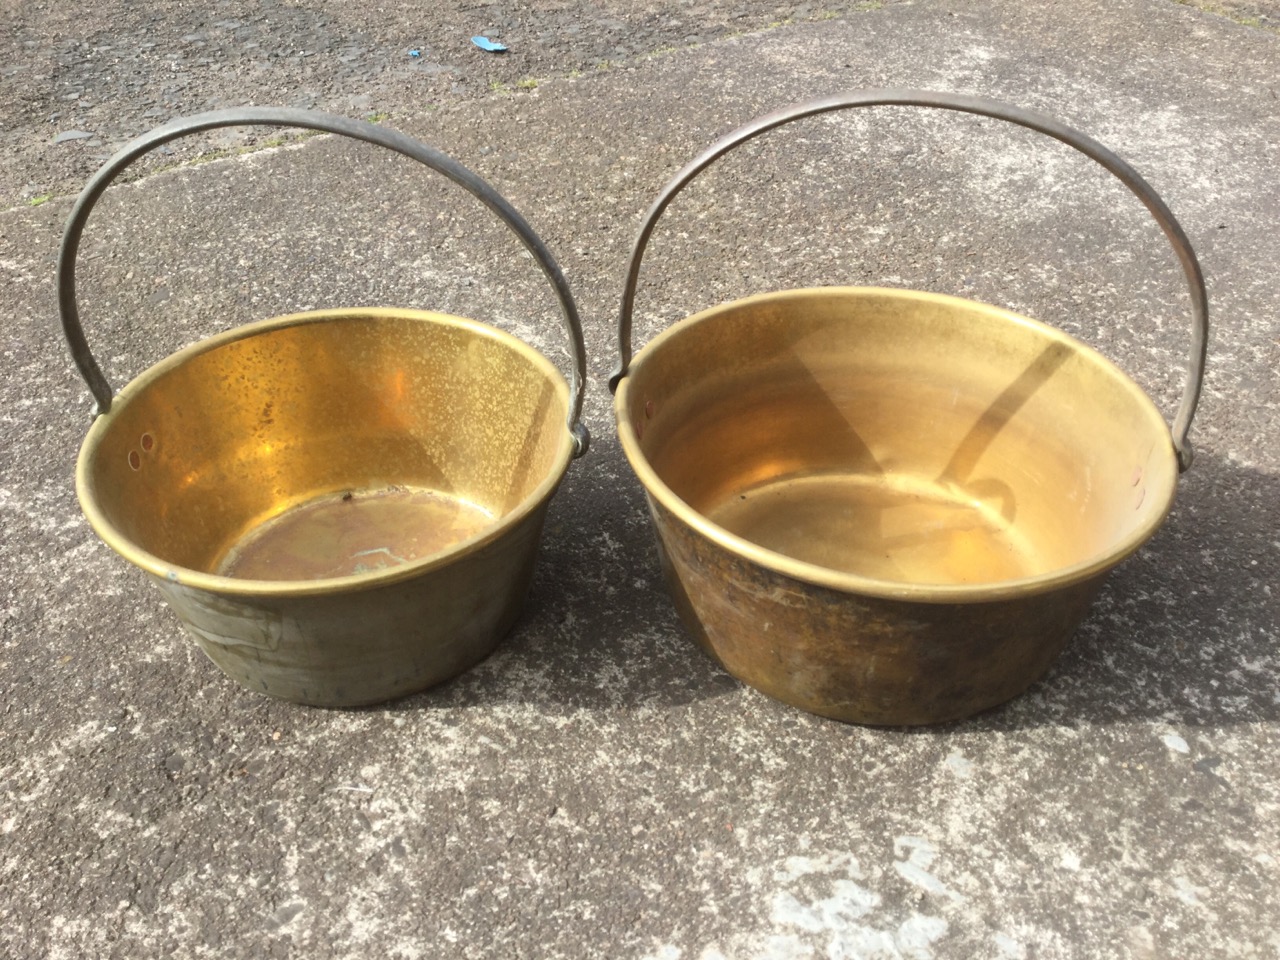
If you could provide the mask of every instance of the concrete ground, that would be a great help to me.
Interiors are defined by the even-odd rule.
[[[447,151],[494,183],[527,217],[563,263],[585,318],[591,373],[586,418],[596,440],[554,499],[526,615],[496,655],[452,684],[378,708],[340,712],[292,706],[236,688],[194,646],[144,577],[101,544],[80,517],[71,475],[91,406],[59,335],[52,272],[70,196],[0,212],[3,345],[0,488],[0,956],[594,957],[677,958],[1280,957],[1280,577],[1280,283],[1280,35],[1160,0],[927,0],[750,32],[395,116],[388,122]],[[679,626],[661,580],[642,494],[616,444],[605,380],[616,356],[613,327],[631,235],[652,196],[702,145],[769,108],[834,91],[906,85],[981,94],[1041,110],[1101,139],[1140,169],[1178,215],[1206,268],[1214,328],[1193,464],[1161,533],[1117,571],[1064,655],[1025,696],[968,721],[928,730],[864,729],[804,715],[739,685],[699,653]],[[1108,354],[1171,413],[1188,345],[1188,305],[1174,259],[1142,208],[1102,171],[1056,143],[992,122],[899,108],[797,123],[727,158],[672,206],[645,261],[637,320],[640,341],[694,310],[750,292],[824,283],[877,283],[963,294],[1053,322]],[[400,159],[325,137],[155,173],[109,192],[90,224],[81,256],[81,307],[91,343],[117,385],[183,345],[233,325],[314,306],[422,305],[498,323],[563,361],[555,306],[529,261],[472,203]]]

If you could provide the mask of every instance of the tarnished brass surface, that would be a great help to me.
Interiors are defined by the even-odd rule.
[[[1100,587],[1105,572],[1048,592],[966,604],[893,599],[817,586],[755,562],[708,540],[650,497],[664,573],[683,623],[701,647],[738,679],[779,700],[817,714],[862,724],[917,725],[960,719],[1015,697],[1041,676],[1064,647]]]
[[[190,588],[161,577],[152,577],[199,646],[225,673],[249,689],[292,701],[321,706],[351,706],[375,703],[424,689],[453,678],[489,655],[517,621],[531,578],[546,506],[546,501],[504,527],[501,535],[454,554],[451,560],[406,578],[371,577],[366,585],[301,595],[295,592],[236,594],[229,588],[217,591]]]
[[[256,529],[230,548],[216,565],[216,573],[248,579],[302,580],[338,577],[395,567],[437,553],[482,531],[496,522],[490,511],[457,497],[437,491],[398,486],[380,490],[351,491],[319,497],[284,512]]]
[[[1077,625],[1106,572],[1153,534],[1171,506],[1178,468],[1168,428],[1144,393],[1100,355],[1052,328],[993,307],[934,294],[864,288],[825,288],[763,295],[714,308],[673,326],[643,349],[620,384],[615,405],[623,448],[650,498],[670,582],[690,631],[735,675],[777,698],[821,714],[864,723],[929,723],[963,716],[1011,697],[1039,677]]]
[[[486,655],[515,620],[531,574],[543,513],[569,462],[575,441],[565,426],[569,390],[555,368],[531,347],[480,323],[421,311],[370,310],[304,313],[234,330],[177,353],[144,373],[117,394],[110,412],[95,421],[81,450],[76,483],[87,518],[109,546],[154,576],[210,657],[244,684],[287,699],[329,705],[373,702],[416,690],[453,675]]]

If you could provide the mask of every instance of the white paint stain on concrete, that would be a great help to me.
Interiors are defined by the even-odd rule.
[[[760,872],[752,886],[759,887],[762,909],[751,911],[759,920],[728,939],[695,945],[660,942],[643,954],[646,960],[815,960],[832,957],[848,960],[935,960],[937,943],[950,931],[945,918],[902,909],[902,903],[887,902],[875,888],[875,880],[884,875],[882,870],[864,871],[857,856],[847,851],[813,851],[804,836],[796,838],[796,846],[807,852],[786,857]]]
[[[1184,876],[1178,876],[1173,879],[1174,894],[1181,902],[1194,907],[1205,907],[1201,898],[1208,891],[1193,884]]]
[[[829,897],[803,902],[789,891],[782,891],[774,895],[770,916],[776,925],[793,927],[812,933],[820,933],[839,930],[850,922],[866,917],[880,902],[880,897],[853,881],[844,878],[831,881]]]
[[[731,953],[729,957],[756,960],[814,960],[830,958],[845,960],[935,960],[934,943],[947,933],[948,925],[940,918],[913,914],[894,929],[877,929],[864,925],[851,926],[833,933],[821,943],[815,944],[797,935],[779,934],[770,936],[755,947]]]
[[[962,779],[967,779],[971,777],[974,765],[958,751],[953,751],[946,757],[945,762],[948,768],[958,777]]]
[[[775,878],[782,880],[794,880],[808,875],[817,874],[843,873],[854,878],[862,878],[862,872],[857,859],[851,852],[829,852],[813,856],[791,856],[784,861],[781,869],[775,872]]]
[[[997,933],[993,939],[996,947],[998,957],[1002,960],[1025,960],[1028,956],[1027,947],[1012,937],[1003,933]]]
[[[705,946],[697,960],[804,960],[835,957],[847,960],[935,960],[934,945],[949,932],[947,920],[913,911],[902,920],[902,914],[886,917],[882,895],[873,889],[855,854],[845,851],[829,851],[790,856],[781,861],[768,878],[774,889],[767,894],[767,925],[755,931],[745,931],[728,942]],[[663,954],[651,953],[655,960]]]
[[[948,931],[948,924],[940,918],[914,913],[898,927],[896,944],[904,957],[922,960],[933,957],[932,945]]]
[[[964,903],[964,897],[950,888],[934,875],[931,871],[938,854],[937,849],[926,839],[914,836],[904,836],[895,839],[894,846],[895,856],[906,858],[895,861],[894,868],[905,880],[928,893],[947,897],[956,903]]]

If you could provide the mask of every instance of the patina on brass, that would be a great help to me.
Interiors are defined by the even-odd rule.
[[[427,311],[364,309],[307,312],[241,327],[195,344],[153,366],[114,395],[89,354],[76,315],[73,278],[76,243],[93,200],[106,184],[100,173],[74,210],[58,271],[68,340],[102,408],[82,445],[76,487],[86,516],[103,541],[153,578],[207,656],[242,685],[274,696],[315,705],[356,705],[386,700],[448,679],[487,656],[516,621],[530,581],[545,511],[572,458],[585,450],[587,436],[579,424],[583,362],[577,313],[553,261],[536,238],[529,245],[557,286],[576,356],[572,388],[549,361],[525,343],[480,322]],[[379,128],[303,112],[260,110],[206,114],[154,132],[107,165],[111,175],[140,152],[186,131],[243,122],[295,123],[360,136],[423,159],[421,145]],[[486,186],[478,195],[527,240],[532,232]]]
[[[231,331],[175,354],[133,381],[117,395],[109,413],[94,420],[76,469],[78,492],[87,517],[105,542],[154,578],[207,654],[233,678],[265,693],[311,704],[350,704],[380,700],[444,680],[487,655],[514,623],[531,576],[543,514],[573,454],[573,437],[565,427],[569,391],[555,368],[535,351],[501,332],[475,322],[422,311],[364,310],[305,313]]]
[[[616,403],[622,446],[650,497],[672,590],[691,632],[737,677],[776,697],[815,712],[866,723],[919,723],[955,718],[1010,698],[1041,674],[1071,634],[1106,570],[1152,534],[1170,507],[1178,469],[1165,423],[1144,394],[1100,356],[1050,328],[992,307],[940,295],[862,288],[827,288],[762,295],[689,317],[648,344],[618,388]]]
[[[901,93],[834,98],[782,112],[728,137],[684,169],[651,210],[633,257],[623,312],[623,364],[616,382],[615,410],[621,444],[648,496],[666,576],[682,618],[699,643],[739,679],[787,703],[842,720],[875,724],[920,724],[957,719],[1010,699],[1042,675],[1082,619],[1107,572],[1154,534],[1172,505],[1186,431],[1176,440],[1145,393],[1101,355],[1048,326],[995,307],[938,294],[874,288],[824,288],[764,294],[704,311],[661,333],[628,364],[630,311],[640,256],[657,216],[685,182],[734,144],[797,116],[870,103],[919,103],[1004,117],[1013,109],[964,98]],[[1156,212],[1177,246],[1177,223]],[[1202,299],[1196,301],[1197,331],[1205,321]]]

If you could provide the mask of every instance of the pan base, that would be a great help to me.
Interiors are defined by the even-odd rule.
[[[790,558],[837,571],[878,579],[917,584],[987,583],[1035,575],[1045,565],[1002,512],[1012,512],[1012,506],[998,498],[990,502],[938,481],[904,475],[835,474],[789,476],[734,493],[705,513],[709,520],[743,539]]]
[[[254,526],[221,555],[215,573],[243,579],[286,581],[329,579],[398,566],[446,549],[469,538],[495,522],[489,511],[465,500],[434,490],[405,487],[324,495],[297,505],[261,524]]]

